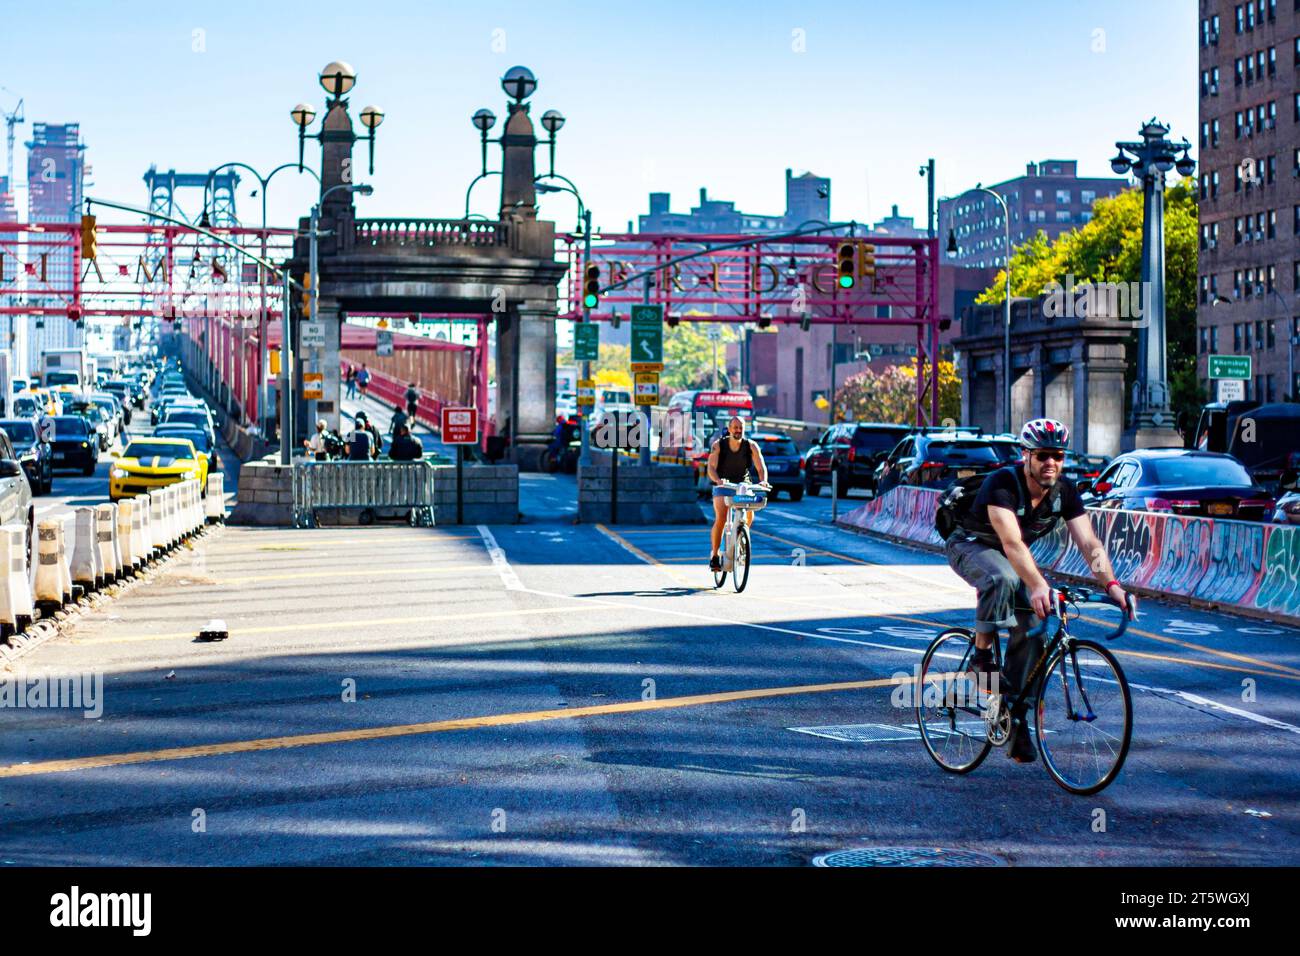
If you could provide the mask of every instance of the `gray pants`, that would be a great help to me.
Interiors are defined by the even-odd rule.
[[[992,636],[1001,628],[1010,633],[1003,671],[1013,693],[1020,688],[1029,669],[1042,653],[1042,638],[1027,639],[1026,632],[1032,616],[1027,588],[1007,558],[1002,552],[979,541],[968,541],[959,530],[949,538],[944,551],[953,570],[977,590],[976,632]]]

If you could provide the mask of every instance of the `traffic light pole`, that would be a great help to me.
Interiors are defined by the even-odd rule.
[[[292,358],[292,336],[291,332],[292,288],[290,275],[287,270],[283,274],[283,291],[280,368],[279,375],[280,419],[280,464],[285,467],[291,464],[292,398],[289,385],[289,369]]]
[[[640,465],[649,467],[652,463],[651,441],[653,418],[653,406],[647,406],[646,419],[646,425],[643,435],[644,442],[641,447],[639,458]],[[651,292],[651,276],[646,276],[643,289],[643,304],[649,305]],[[715,339],[714,344],[714,387],[716,391],[717,363],[717,343]],[[635,400],[635,376],[634,376],[633,392]]]
[[[588,422],[584,406],[578,404],[580,443],[580,465],[587,467],[591,464]],[[584,270],[587,263],[590,259],[591,243],[591,217],[590,210],[584,210],[583,215],[584,239]],[[583,360],[581,374],[582,380],[589,380],[591,375],[591,363],[587,360]],[[590,310],[585,304],[585,290],[582,320],[584,323],[590,321]]]

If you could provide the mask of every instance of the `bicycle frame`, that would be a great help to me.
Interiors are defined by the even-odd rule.
[[[734,488],[737,494],[728,497],[728,515],[724,535],[723,570],[728,573],[734,573],[734,565],[738,526],[746,512],[754,512],[765,507],[767,498],[754,495],[755,490],[767,490],[763,485],[750,482],[733,483],[729,482],[721,482],[717,487]]]

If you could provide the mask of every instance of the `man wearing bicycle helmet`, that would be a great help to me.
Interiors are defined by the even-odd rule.
[[[1033,542],[1053,531],[1062,520],[1079,551],[1086,556],[1099,583],[1111,599],[1123,608],[1128,595],[1116,579],[1109,557],[1096,535],[1075,485],[1060,474],[1070,441],[1069,429],[1059,421],[1044,418],[1028,421],[1021,432],[1022,462],[989,473],[969,509],[960,516],[944,547],[951,567],[978,591],[975,647],[972,668],[987,673],[996,670],[991,645],[999,628],[1010,631],[1003,677],[1017,690],[1042,652],[1041,639],[1027,637],[1031,611],[1045,619],[1051,606],[1051,592],[1029,549]],[[1032,762],[1037,756],[1023,717],[1014,725],[1009,755],[1018,762]]]
[[[752,475],[757,474],[759,483],[767,483],[767,469],[758,445],[744,436],[745,423],[739,416],[733,416],[728,422],[726,435],[720,436],[711,446],[707,467],[708,477],[715,486],[721,481],[740,482],[753,480]],[[719,572],[723,567],[719,550],[728,515],[728,501],[726,495],[718,493],[726,490],[715,487],[713,496],[714,520],[711,531],[710,570]],[[752,524],[754,513],[748,510],[745,515],[747,526]]]

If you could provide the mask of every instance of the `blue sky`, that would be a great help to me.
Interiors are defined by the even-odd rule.
[[[1106,175],[1116,138],[1134,138],[1141,122],[1155,114],[1192,142],[1196,137],[1196,5],[1186,0],[1059,2],[939,0],[928,2],[661,2],[650,4],[503,2],[228,2],[198,5],[66,2],[5,6],[0,13],[0,85],[25,98],[28,124],[19,128],[19,169],[31,121],[80,122],[94,173],[92,195],[145,204],[143,174],[150,164],[194,172],[239,159],[265,171],[298,155],[289,109],[303,99],[324,110],[316,73],[333,58],[349,61],[359,73],[352,114],[373,102],[388,112],[377,141],[374,196],[358,199],[359,215],[460,216],[467,184],[478,171],[480,149],[468,116],[481,105],[506,114],[498,77],[519,62],[539,76],[532,115],[557,107],[569,119],[559,138],[556,169],[577,182],[599,226],[613,232],[646,210],[649,191],[669,191],[676,211],[694,206],[701,186],[751,212],[780,213],[785,167],[832,177],[832,216],[869,222],[886,216],[892,203],[924,223],[925,185],[916,168],[934,155],[940,196],[1018,175],[1027,161],[1077,157],[1083,175]],[[278,175],[270,191],[270,221],[287,226],[306,213],[313,191],[307,177]],[[569,228],[575,216],[571,198],[544,197],[542,214]],[[476,189],[474,211],[494,214],[497,179]],[[239,197],[241,218],[254,225],[260,213],[246,181]],[[0,107],[11,109],[15,96],[0,91]]]

